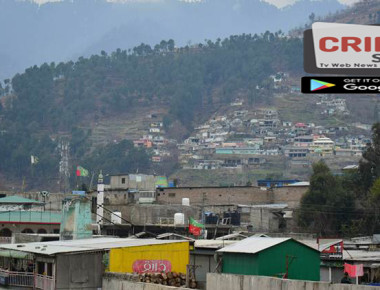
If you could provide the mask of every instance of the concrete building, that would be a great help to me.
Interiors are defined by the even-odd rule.
[[[156,190],[157,203],[162,204],[181,204],[183,198],[190,198],[190,205],[220,205],[243,204],[249,205],[254,204],[283,203],[287,203],[289,207],[296,207],[299,205],[301,198],[308,188],[308,186],[294,186],[290,185],[285,187],[270,189],[252,186],[220,187],[182,187],[160,188]]]
[[[287,230],[291,225],[292,215],[293,211],[289,209],[287,204],[264,204],[262,205],[238,205],[238,210],[241,214],[241,221],[242,225],[247,225],[251,227],[250,231],[257,232],[281,232]]]
[[[306,157],[309,153],[309,149],[302,146],[294,146],[292,147],[288,147],[284,149],[284,155],[287,157],[293,158],[298,157]]]
[[[120,174],[116,175],[111,175],[110,178],[110,184],[108,188],[105,189],[126,189],[149,190],[154,190],[155,188],[155,178],[153,175],[139,174]]]
[[[4,211],[0,213],[0,237],[11,237],[15,233],[59,233],[59,231],[61,220],[61,212],[41,211]]]
[[[154,191],[158,187],[162,187],[167,186],[167,178],[164,176],[159,176],[143,174],[120,174],[116,175],[110,175],[110,184],[105,186],[105,190],[111,191],[116,191],[120,190],[126,193],[126,190],[149,191]]]
[[[327,137],[319,137],[319,138],[315,140],[311,146],[311,151],[323,155],[329,155],[333,154],[334,148],[336,143],[329,138]]]
[[[294,146],[303,147],[308,147],[312,145],[314,140],[314,137],[309,135],[310,136],[298,136],[294,138]]]
[[[22,197],[18,196],[9,196],[1,198],[0,199],[0,211],[11,211],[32,210],[39,210],[39,211],[43,210],[43,207],[44,203],[40,201],[35,200]]]
[[[205,288],[206,284],[207,273],[214,273],[218,271],[218,261],[215,259],[216,251],[228,245],[232,245],[238,241],[213,240],[196,240],[194,246],[194,250],[190,252],[190,265],[193,265],[195,268],[195,276],[199,285],[202,289]]]

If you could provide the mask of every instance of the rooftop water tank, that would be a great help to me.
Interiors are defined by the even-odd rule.
[[[188,198],[182,198],[182,205],[185,206],[190,206],[190,199]]]
[[[114,224],[120,224],[122,223],[121,216],[122,218],[121,212],[116,211],[112,213],[111,216],[111,222]]]
[[[174,225],[184,225],[185,223],[185,217],[183,213],[175,213],[174,216]]]

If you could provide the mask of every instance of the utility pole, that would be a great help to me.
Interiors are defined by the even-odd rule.
[[[102,170],[100,170],[100,173],[98,177],[97,192],[97,205],[96,214],[97,212],[96,220],[97,224],[102,225],[103,223],[103,219],[104,211],[103,207],[104,199],[104,184]]]
[[[204,210],[206,198],[206,194],[204,191],[202,194],[202,207],[201,218],[202,224],[205,224],[205,212]]]
[[[59,179],[60,189],[61,191],[62,189],[65,194],[69,191],[70,184],[69,183],[70,174],[69,167],[69,158],[70,144],[68,141],[62,140],[58,145],[59,152],[61,158],[59,164],[59,173],[60,179]]]

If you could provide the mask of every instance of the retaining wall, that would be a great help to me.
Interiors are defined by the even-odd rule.
[[[231,274],[225,274],[207,273],[207,290],[283,290],[379,290],[380,288],[375,286],[354,285],[340,284],[331,284],[327,282],[318,282],[295,280],[285,280],[277,278],[258,276],[235,275]]]

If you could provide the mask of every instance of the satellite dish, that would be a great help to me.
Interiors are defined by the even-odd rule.
[[[40,194],[44,197],[48,197],[49,196],[49,192],[47,191],[41,191]]]

